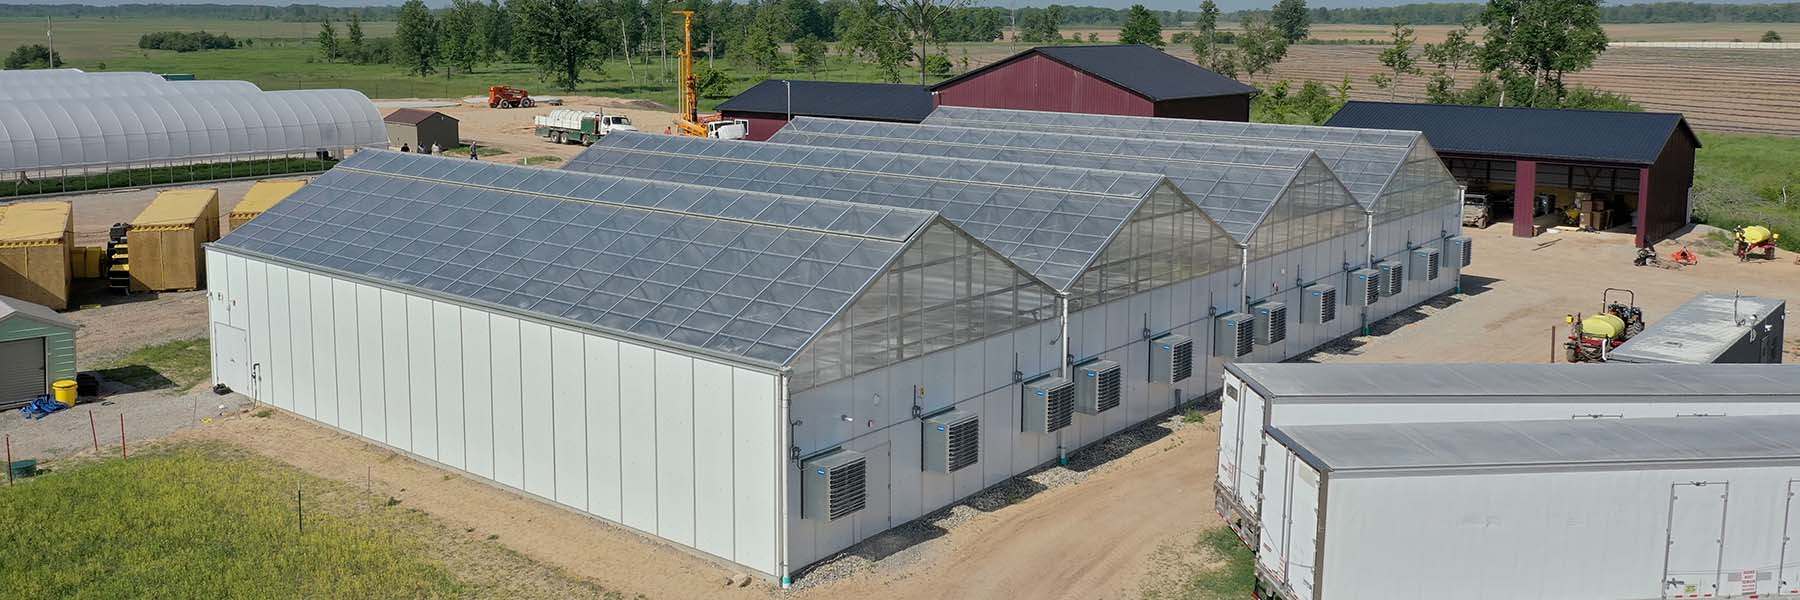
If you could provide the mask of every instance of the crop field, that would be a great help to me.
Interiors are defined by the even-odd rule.
[[[255,40],[252,47],[295,45],[318,34],[319,24],[315,22],[300,22],[211,19],[140,18],[124,19],[88,17],[76,19],[59,19],[54,22],[54,40],[58,54],[73,67],[90,68],[97,62],[106,62],[111,69],[117,58],[175,54],[171,52],[140,50],[136,45],[141,34],[162,31],[204,31]],[[46,22],[41,19],[10,19],[0,19],[0,51],[7,51],[21,44],[40,44],[46,41]],[[368,37],[390,37],[395,29],[396,22],[368,22],[363,25]],[[339,33],[343,36],[343,24],[339,23]]]

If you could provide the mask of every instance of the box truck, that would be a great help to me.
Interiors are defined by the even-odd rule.
[[[1215,508],[1246,544],[1254,547],[1263,500],[1262,480],[1267,461],[1262,433],[1269,426],[1378,423],[1800,414],[1800,365],[1450,364],[1334,365],[1278,363],[1270,364],[1226,364],[1222,396],[1220,445],[1215,488]]]
[[[1537,600],[1645,600],[1671,598],[1766,598],[1800,593],[1800,508],[1800,416],[1546,420],[1536,421],[1277,426],[1267,431],[1271,451],[1256,571],[1259,597],[1289,600],[1440,600],[1522,598]]]

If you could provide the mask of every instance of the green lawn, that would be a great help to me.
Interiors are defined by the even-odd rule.
[[[1701,134],[1703,148],[1698,151],[1693,195],[1695,217],[1705,223],[1727,229],[1740,225],[1764,225],[1781,234],[1780,247],[1790,251],[1800,251],[1800,138],[1712,133]]]
[[[0,489],[0,559],[0,596],[24,599],[201,598],[461,598],[469,592],[440,563],[422,557],[422,540],[395,534],[386,526],[426,517],[402,509],[380,508],[354,490],[312,477],[243,450],[216,444],[193,444],[134,452],[129,460],[109,460],[74,466]],[[294,495],[303,485],[306,507],[303,533]]]
[[[98,371],[103,378],[125,384],[139,390],[171,388],[182,392],[209,378],[211,366],[210,347],[207,337],[188,340],[179,340],[141,348],[109,363]]]

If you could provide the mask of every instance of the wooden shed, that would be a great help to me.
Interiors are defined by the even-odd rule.
[[[34,202],[0,207],[0,294],[59,310],[68,309],[72,276],[70,257],[73,235],[71,205],[66,202]]]
[[[245,196],[228,214],[226,231],[235,230],[272,207],[286,197],[303,187],[307,182],[302,179],[282,179],[261,181],[252,186]]]
[[[76,375],[76,355],[75,336],[77,325],[66,317],[45,306],[0,295],[0,410],[10,409],[50,392],[51,383],[59,380],[74,379]]]
[[[460,145],[459,123],[457,119],[436,111],[408,108],[401,108],[387,115],[384,120],[390,146],[397,148],[404,146],[413,152],[426,153],[434,144],[443,149],[449,149]]]
[[[162,191],[132,222],[127,236],[130,278],[132,291],[164,291],[198,289],[204,283],[205,263],[201,245],[219,239],[218,190],[209,188]]]

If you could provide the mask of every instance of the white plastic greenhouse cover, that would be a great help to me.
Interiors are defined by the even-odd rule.
[[[109,72],[89,73],[76,69],[15,69],[11,70],[0,70],[0,84],[10,86],[23,84],[31,85],[55,82],[68,82],[87,81],[113,83],[126,82],[148,82],[166,81],[160,75],[144,72]]]
[[[0,173],[54,168],[97,167],[126,164],[305,152],[386,144],[386,135],[378,110],[366,96],[354,90],[301,90],[214,96],[177,96],[51,100],[0,104]]]
[[[16,101],[159,96],[255,94],[263,91],[250,82],[233,80],[163,81],[141,81],[137,79],[73,79],[53,80],[30,84],[12,85],[0,78],[0,101]]]

